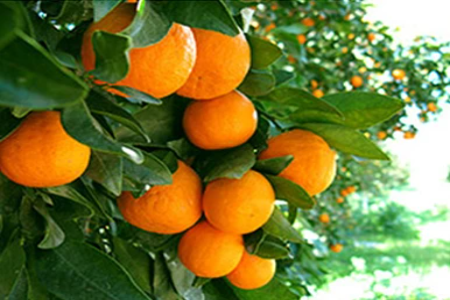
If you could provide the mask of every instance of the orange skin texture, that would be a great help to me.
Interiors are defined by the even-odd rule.
[[[235,286],[239,288],[248,290],[260,288],[270,282],[274,275],[276,270],[276,261],[273,259],[267,259],[261,258],[255,255],[251,255],[245,251],[243,255],[241,260],[238,265],[231,273],[227,275],[227,279]]]
[[[322,90],[318,89],[317,89],[315,90],[314,90],[312,94],[317,98],[320,98],[324,96],[324,92]]]
[[[53,187],[67,184],[75,180],[82,175],[88,166],[91,152],[90,148],[80,143],[67,134],[61,123],[60,117],[60,113],[56,111],[46,111],[44,112],[33,112],[28,115],[18,128],[10,136],[0,143],[0,171],[11,180],[21,185],[36,188]]]
[[[355,75],[355,76],[352,77],[350,81],[351,85],[355,88],[358,88],[362,86],[364,81],[363,80],[360,76]]]
[[[194,36],[190,28],[174,23],[166,36],[161,40],[155,44],[142,48],[134,48],[129,51],[129,71],[125,78],[115,83],[117,85],[122,85],[134,88],[158,98],[167,96],[175,92],[185,83],[194,67],[196,56],[196,46]],[[101,30],[113,33],[119,33],[130,25],[135,15],[135,4],[124,3],[119,5],[110,13],[98,22],[92,24],[84,34],[81,53],[83,65],[87,71],[95,69],[95,55],[91,40],[93,34],[95,30]]]
[[[211,278],[216,278],[224,276],[233,271],[239,263],[244,252],[244,242],[241,235],[223,232],[216,229],[205,221],[199,223],[184,234],[178,246],[178,256],[183,265],[196,275],[200,277]]]
[[[273,212],[275,203],[275,194],[271,185],[264,176],[257,172],[250,170],[241,179],[231,179],[225,178],[214,180],[207,185],[203,196],[203,208],[207,219],[209,223],[221,231],[239,234],[246,234],[254,231],[266,223],[269,219]]]
[[[324,213],[319,216],[319,221],[323,223],[328,223],[330,222],[330,218],[328,214]]]
[[[307,39],[306,40],[306,36],[302,34],[298,34],[300,35],[297,35],[297,39],[300,44],[305,44]]]
[[[142,196],[136,200],[130,192],[123,192],[118,201],[118,206],[123,216],[130,224],[147,231],[162,234],[173,234],[181,232],[191,227],[200,219],[202,212],[201,204],[202,188],[201,180],[194,170],[181,161],[178,161],[178,169],[173,175],[173,180],[172,184],[166,185],[154,186]]]
[[[181,96],[198,100],[212,99],[229,93],[239,86],[244,79],[250,67],[250,47],[243,33],[242,32],[236,36],[232,37],[213,31],[194,28],[192,30],[194,34],[197,47],[197,57],[194,68],[187,81],[177,92]]]
[[[233,91],[223,96],[207,101],[195,101],[190,104],[185,111],[183,119],[183,127],[186,134],[190,141],[199,148],[210,150],[230,148],[243,144],[253,135],[256,130],[258,121],[257,112],[252,102],[245,96],[237,91]]]
[[[338,253],[342,251],[343,249],[343,245],[338,243],[336,244],[334,244],[330,246],[330,250],[335,253]]]
[[[395,80],[403,80],[406,76],[406,74],[404,70],[400,69],[396,69],[392,71],[392,75]]]
[[[305,130],[295,129],[269,139],[268,144],[268,148],[260,154],[260,159],[266,159],[290,155],[294,155],[294,160],[278,176],[291,180],[305,189],[311,196],[321,193],[332,183],[336,174],[336,154],[320,136]]]

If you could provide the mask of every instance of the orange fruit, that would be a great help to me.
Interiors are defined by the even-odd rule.
[[[406,96],[404,100],[405,103],[410,103],[411,102],[411,98],[408,96]]]
[[[352,193],[356,192],[356,187],[354,186],[350,186],[346,188],[348,192],[348,194],[352,194]]]
[[[427,104],[428,111],[432,112],[436,112],[438,109],[435,103],[431,102]]]
[[[298,34],[300,35],[297,35],[297,39],[300,44],[305,44],[306,42],[306,36],[302,34]]]
[[[250,67],[250,47],[243,33],[242,32],[232,37],[213,31],[194,28],[193,31],[195,37],[197,48],[197,57],[194,68],[187,81],[177,92],[181,96],[200,100],[215,98],[229,93],[239,86],[244,79]]]
[[[392,75],[395,80],[403,80],[406,76],[406,74],[404,70],[400,69],[396,69],[392,71]]]
[[[260,154],[260,159],[266,159],[289,155],[293,155],[294,159],[279,175],[279,176],[290,180],[301,186],[312,196],[323,192],[332,182],[336,173],[336,154],[320,136],[305,130],[295,129],[288,132],[283,133],[268,140],[268,148]]]
[[[173,175],[173,183],[166,185],[153,186],[141,197],[135,199],[130,192],[123,192],[118,201],[119,208],[124,218],[131,224],[146,231],[164,234],[173,234],[181,232],[194,225],[200,219],[202,212],[201,202],[202,192],[202,182],[198,175],[188,166],[183,161],[178,161],[178,169]]]
[[[190,28],[174,23],[166,36],[161,40],[155,44],[141,48],[134,48],[129,51],[129,71],[125,78],[115,83],[117,85],[122,85],[131,87],[139,90],[158,98],[167,96],[178,90],[187,80],[194,67],[196,56],[196,46],[194,36]],[[95,69],[95,55],[91,39],[94,31],[101,30],[113,33],[119,33],[130,25],[135,15],[135,4],[122,3],[118,6],[106,16],[98,22],[91,25],[84,34],[81,54],[83,65],[87,71]]]
[[[311,83],[311,88],[314,89],[316,89],[318,86],[318,82],[315,80],[311,80],[310,85]]]
[[[415,135],[415,133],[413,132],[408,131],[404,133],[404,139],[414,139]]]
[[[350,14],[348,14],[344,16],[344,20],[346,21],[349,21],[351,19],[352,15]]]
[[[384,131],[381,131],[377,133],[377,137],[379,140],[383,140],[386,139],[387,135],[388,134]]]
[[[287,58],[289,62],[293,64],[297,62],[297,59],[291,55],[288,55]]]
[[[264,30],[266,31],[264,32],[268,32],[277,27],[276,26],[274,23],[270,23],[270,24],[266,26]]]
[[[183,125],[186,135],[193,144],[203,149],[209,150],[231,148],[245,143],[254,133],[257,127],[257,112],[253,104],[248,98],[238,91],[233,91],[227,94],[208,101],[195,101],[190,104],[185,111],[183,119]]]
[[[214,278],[225,276],[231,272],[236,268],[240,261],[244,252],[244,242],[241,235],[223,232],[214,228],[208,222],[204,221],[189,229],[183,236],[178,246],[178,255],[180,260],[184,265],[189,270],[199,277]]]
[[[82,175],[88,166],[91,152],[90,148],[80,143],[67,134],[61,123],[60,117],[60,113],[56,111],[46,111],[42,112],[33,112],[29,114],[15,131],[8,137],[0,143],[0,171],[11,180],[21,185],[38,188],[59,186],[70,183]]]
[[[351,33],[347,35],[347,37],[349,40],[353,40],[355,38],[355,34]]]
[[[338,253],[342,251],[343,249],[343,245],[339,243],[335,244],[334,244],[330,246],[330,250],[333,252]]]
[[[348,53],[348,48],[347,47],[343,47],[341,51],[342,51],[343,55],[344,54]]]
[[[323,223],[328,223],[330,222],[330,218],[328,214],[326,213],[324,213],[319,216],[319,221]]]
[[[375,33],[372,33],[372,32],[368,34],[367,37],[367,38],[369,42],[373,42],[376,38],[376,37]]]
[[[238,265],[231,273],[227,275],[227,279],[235,286],[239,288],[248,290],[260,288],[270,282],[274,275],[276,270],[276,261],[273,259],[265,259],[248,253],[245,251]]]
[[[363,81],[362,77],[361,77],[357,75],[356,75],[354,76],[350,79],[350,81],[351,85],[355,88],[361,87],[363,85]]]
[[[318,89],[314,90],[312,94],[313,94],[315,97],[320,98],[324,96],[324,92],[322,90]]]
[[[344,202],[344,198],[342,197],[340,197],[336,199],[336,201],[339,205],[340,204]]]
[[[264,176],[257,172],[250,170],[242,178],[238,179],[221,178],[210,182],[206,187],[203,197],[203,207],[206,217],[210,224],[222,231],[238,234],[244,234],[254,231],[266,223],[269,219],[274,209],[275,199],[275,193],[270,183]]]
[[[310,27],[311,27],[315,25],[315,21],[311,18],[307,18],[309,17],[305,18],[300,22],[305,26]]]
[[[340,195],[344,197],[348,196],[350,194],[348,190],[347,189],[343,189],[342,191],[341,189]]]

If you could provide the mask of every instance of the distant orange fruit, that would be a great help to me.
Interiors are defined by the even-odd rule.
[[[343,249],[343,245],[338,243],[331,245],[330,248],[331,251],[337,253],[341,252]]]
[[[405,104],[406,103],[410,103],[411,102],[411,98],[408,96],[407,95],[404,99]]]
[[[322,90],[318,89],[314,90],[312,94],[313,94],[315,97],[320,98],[324,96],[324,92]]]
[[[89,147],[80,143],[67,134],[61,123],[60,117],[60,113],[56,111],[45,111],[43,112],[34,112],[30,113],[13,133],[0,143],[0,171],[12,181],[24,186],[39,188],[59,186],[70,183],[82,175],[88,166],[91,152]]]
[[[349,191],[347,189],[343,189],[340,191],[340,195],[343,197],[345,197],[349,195]]]
[[[336,173],[336,152],[330,149],[329,145],[319,136],[309,131],[299,129],[295,129],[290,131],[283,133],[268,140],[268,148],[260,154],[260,159],[266,159],[289,155],[293,155],[295,159],[278,176],[291,180],[302,187],[312,196],[323,192],[332,182]]]
[[[304,26],[311,27],[315,25],[315,21],[311,18],[307,17],[308,18],[304,18],[301,22]]]
[[[353,33],[349,33],[347,36],[347,37],[349,40],[353,40],[355,38],[355,34]]]
[[[275,274],[276,268],[276,261],[273,259],[265,259],[248,253],[245,251],[238,265],[231,273],[227,275],[227,279],[235,286],[239,288],[248,290],[255,289],[259,288],[269,283]]]
[[[240,261],[244,252],[244,242],[242,236],[237,234],[226,233],[216,229],[207,222],[203,221],[190,229],[184,234],[179,243],[178,248],[178,255],[180,260],[184,266],[196,275],[200,277],[212,278],[216,278],[224,276],[230,273],[236,268]]]
[[[325,223],[325,224],[330,222],[330,218],[328,214],[326,213],[322,213],[319,217],[319,221],[323,223]]]
[[[340,197],[336,199],[336,201],[339,205],[340,204],[344,202],[344,198],[342,197]]]
[[[297,41],[301,44],[305,44],[307,39],[306,40],[306,36],[302,34],[298,34],[300,35],[297,35]]]
[[[318,86],[318,82],[315,80],[311,80],[310,85],[311,83],[311,87],[314,91],[315,88],[316,90]]]
[[[375,33],[372,33],[372,32],[368,34],[367,37],[367,38],[369,42],[373,42],[376,38],[376,37]]]
[[[194,67],[196,56],[196,46],[194,36],[190,28],[174,23],[166,36],[160,41],[155,44],[141,48],[134,48],[129,51],[130,68],[128,73],[125,78],[114,84],[128,86],[140,90],[153,96],[159,98],[167,96],[178,90],[187,80]],[[113,33],[117,33],[123,30],[131,24],[135,14],[135,4],[124,3],[119,5],[106,16],[96,23],[91,24],[84,34],[81,52],[82,61],[84,66],[87,71],[95,69],[95,55],[91,39],[95,30],[101,30]]]
[[[404,70],[400,69],[396,69],[392,71],[392,75],[395,80],[403,80],[406,76],[406,74]]]
[[[387,135],[388,134],[384,131],[381,131],[377,133],[377,137],[379,140],[383,140],[386,139]]]
[[[351,19],[352,15],[350,14],[348,14],[344,16],[344,20],[346,21],[349,21]]]
[[[343,47],[341,51],[342,51],[343,55],[344,54],[348,53],[348,48],[347,47]]]
[[[357,75],[353,76],[350,80],[351,85],[355,88],[358,88],[362,86],[364,82],[362,78],[363,77],[361,77]]]
[[[274,29],[276,28],[275,22],[274,24],[273,22],[271,23],[264,28],[265,32],[269,32]]]
[[[231,148],[245,143],[255,133],[257,126],[257,112],[252,102],[244,95],[236,90],[230,93],[207,101],[195,101],[190,104],[185,111],[183,119],[183,127],[187,136],[192,143],[200,148],[209,150]]]
[[[404,133],[404,139],[414,139],[415,135],[415,133],[413,132],[408,131]]]
[[[233,37],[214,31],[195,28],[193,30],[197,47],[197,57],[194,68],[187,81],[177,92],[181,96],[198,100],[212,99],[229,93],[239,86],[244,79],[250,67],[250,48],[245,36],[242,32]]]
[[[354,186],[351,186],[347,187],[348,194],[352,194],[352,193],[356,192],[356,187]]]
[[[293,55],[288,55],[287,58],[290,63],[293,63],[291,64],[297,63],[297,59],[292,56]]]
[[[430,101],[427,105],[427,107],[428,111],[433,112],[437,112],[438,109],[435,103],[431,102]]]
[[[240,234],[245,234],[254,231],[266,223],[269,219],[274,209],[275,201],[275,193],[269,181],[263,175],[250,169],[242,178],[238,179],[221,178],[210,182],[206,187],[203,197],[203,207],[206,217],[210,224],[222,231]]]

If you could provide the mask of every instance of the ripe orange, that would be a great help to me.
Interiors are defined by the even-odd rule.
[[[297,63],[297,59],[291,55],[288,55],[287,58],[289,62],[293,64],[296,63]]]
[[[330,218],[328,214],[326,213],[324,213],[319,216],[319,221],[323,223],[328,223],[330,222]]]
[[[313,89],[317,89],[318,85],[318,82],[315,80],[311,80],[310,85],[311,83],[311,88]]]
[[[342,251],[343,249],[343,245],[339,243],[335,244],[334,244],[330,246],[330,250],[333,252],[338,253]]]
[[[231,273],[227,275],[227,279],[235,286],[242,289],[247,289],[247,290],[260,288],[270,282],[274,275],[276,270],[276,261],[273,259],[265,259],[248,253],[245,251],[238,265]]]
[[[404,70],[400,69],[396,69],[392,71],[392,75],[395,80],[403,80],[406,76],[406,74]]]
[[[349,33],[347,36],[347,37],[349,40],[353,40],[355,38],[355,34],[353,33]]]
[[[214,31],[199,29],[193,29],[197,47],[197,57],[194,68],[187,81],[177,92],[181,96],[200,100],[215,98],[229,93],[239,86],[244,79],[250,67],[250,48],[243,33],[242,32],[235,37],[231,37]]]
[[[300,44],[305,44],[306,42],[306,36],[302,34],[298,34],[300,35],[297,35],[297,39]]]
[[[275,194],[271,185],[265,177],[258,172],[250,170],[241,179],[231,179],[225,178],[214,180],[207,185],[203,196],[203,208],[207,219],[213,226],[222,231],[239,234],[243,234],[251,232],[257,229],[267,222],[273,212],[275,201]]]
[[[363,80],[360,76],[356,75],[352,77],[350,81],[351,85],[355,88],[361,87],[363,84]]]
[[[348,48],[347,47],[343,47],[341,51],[342,51],[343,55],[344,54],[348,53]]]
[[[178,256],[183,265],[196,275],[200,277],[215,278],[227,275],[235,269],[239,263],[244,252],[244,243],[241,235],[223,232],[214,228],[208,222],[203,221],[187,231],[182,237],[178,246]]]
[[[125,78],[114,84],[128,86],[140,90],[153,96],[159,98],[167,96],[175,92],[185,83],[193,69],[196,57],[196,46],[194,36],[190,28],[174,23],[167,35],[158,43],[142,48],[134,48],[129,51],[129,71]],[[95,55],[91,40],[94,31],[101,30],[113,33],[117,33],[123,30],[131,24],[135,14],[135,4],[123,3],[118,6],[106,16],[98,22],[92,24],[84,34],[81,54],[84,67],[87,71],[95,69]]]
[[[346,188],[348,192],[348,194],[352,194],[352,193],[356,192],[356,187],[354,186],[350,186]]]
[[[209,150],[231,148],[245,143],[254,133],[257,127],[257,112],[252,102],[245,96],[236,90],[230,93],[207,101],[193,101],[187,108],[184,114],[183,121],[183,125],[186,135],[193,144],[203,149]]]
[[[344,188],[346,189],[341,190],[340,195],[343,197],[345,197],[349,195],[350,194],[348,190],[349,189]]]
[[[431,102],[430,101],[427,105],[428,111],[433,112],[437,112],[438,109],[435,103]]]
[[[202,190],[202,184],[200,178],[191,168],[181,161],[178,161],[178,169],[173,175],[173,182],[167,185],[153,186],[144,195],[139,198],[135,199],[130,192],[123,192],[118,201],[119,209],[126,220],[133,225],[147,231],[163,234],[172,234],[181,232],[187,229],[196,223],[201,216],[202,212],[201,202]]]
[[[75,180],[83,174],[87,167],[89,162],[91,152],[90,148],[80,143],[67,134],[62,125],[60,119],[60,113],[55,111],[47,111],[43,112],[33,112],[27,116],[18,128],[10,136],[0,143],[0,171],[11,180],[21,185],[38,188],[51,187],[67,184]]]
[[[376,37],[375,33],[372,33],[372,32],[368,34],[367,37],[367,38],[369,42],[373,42],[374,41]]]
[[[271,23],[267,26],[266,26],[264,30],[266,31],[264,32],[269,32],[273,29],[277,27],[276,26],[275,23]]]
[[[309,17],[305,18],[300,22],[305,26],[310,27],[311,27],[315,25],[315,21],[311,18],[307,18]]]
[[[314,90],[312,94],[313,94],[315,97],[320,98],[324,96],[324,92],[322,90],[318,89]]]
[[[377,133],[377,137],[379,140],[383,140],[386,139],[387,135],[388,134],[384,131],[381,131]]]
[[[414,139],[415,135],[415,133],[413,132],[408,131],[404,133],[404,139]]]
[[[406,96],[404,100],[405,103],[410,103],[411,102],[411,98],[408,96]]]
[[[296,183],[301,186],[312,196],[322,192],[332,183],[336,173],[336,154],[320,136],[308,131],[295,129],[272,138],[268,142],[268,148],[260,154],[260,159],[266,159],[289,155],[294,155],[294,160],[278,175]]]
[[[339,205],[340,204],[344,202],[344,198],[342,197],[340,197],[336,199],[336,201]]]

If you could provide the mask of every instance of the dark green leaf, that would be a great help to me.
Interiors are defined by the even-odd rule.
[[[196,277],[193,283],[193,286],[196,287],[201,287],[203,286],[212,280],[211,278],[197,277]]]
[[[84,20],[90,19],[90,16],[86,12],[85,6],[83,0],[73,0],[69,1],[62,1],[62,7],[57,16],[51,19],[56,20],[60,24],[78,23]]]
[[[171,141],[167,143],[167,146],[177,154],[177,156],[184,160],[188,159],[200,151],[197,148],[185,138],[182,138],[177,140]]]
[[[373,159],[389,160],[389,157],[375,144],[358,131],[344,126],[330,124],[309,123],[305,124],[301,124],[300,127],[313,132],[322,137],[330,146],[335,148],[340,151],[361,157]]]
[[[98,22],[117,6],[119,4],[123,1],[119,0],[110,0],[106,1],[102,0],[93,0],[92,2],[93,6],[94,22]]]
[[[116,196],[119,196],[122,190],[122,182],[123,162],[123,158],[116,155],[102,152],[92,151],[90,162],[85,174],[96,182],[100,184]]]
[[[251,48],[251,56],[252,60],[251,64],[252,68],[257,69],[262,69],[266,68],[273,63],[280,57],[282,56],[282,52],[280,48],[274,44],[259,37],[248,35],[246,36]]]
[[[171,279],[169,270],[167,266],[166,261],[162,252],[158,252],[155,256],[154,269],[154,277],[153,286],[154,294],[158,300],[177,300],[180,298],[172,285],[172,281]]]
[[[23,26],[22,21],[16,10],[1,2],[0,3],[0,49],[1,49],[10,42],[16,37],[16,31],[19,30]]]
[[[265,232],[271,235],[296,243],[300,243],[303,241],[301,236],[298,231],[293,228],[283,214],[277,207],[274,211],[268,222],[262,227]]]
[[[151,153],[162,161],[168,168],[172,174],[176,172],[178,168],[178,160],[176,156],[173,151],[164,149],[159,149],[161,150],[156,150],[151,152]]]
[[[21,277],[20,275],[25,263],[25,254],[19,239],[9,244],[5,250],[1,253],[0,258],[0,299],[8,299],[8,296],[14,291],[14,287],[20,282]]]
[[[266,70],[259,70],[251,69],[247,75],[244,80],[238,88],[242,92],[250,96],[260,96],[268,94],[275,86],[276,81],[275,78],[271,72]]]
[[[276,198],[280,200],[286,200],[291,204],[303,209],[310,209],[314,207],[315,203],[313,199],[302,187],[291,181],[287,179],[281,177],[269,175],[265,174],[266,178],[269,180],[273,187],[276,195]]]
[[[179,295],[183,297],[183,299],[202,299],[202,294],[201,289],[193,286],[196,276],[185,267],[174,253],[174,257],[166,259],[168,268],[170,272],[172,281],[175,288]]]
[[[171,235],[166,235],[149,232],[145,231],[133,226],[128,223],[124,222],[118,222],[118,235],[122,238],[134,244],[138,245],[147,251],[153,252],[154,253],[166,249],[171,245],[177,241],[177,236]]]
[[[114,85],[112,88],[117,90],[129,96],[126,98],[130,100],[133,102],[142,103],[146,103],[158,105],[162,104],[162,101],[150,95],[136,89],[130,87]]]
[[[72,300],[83,300],[87,299],[106,300],[120,300],[124,299],[149,300],[150,298],[140,289],[121,265],[107,255],[87,244],[72,242],[68,241],[58,248],[51,250],[42,250],[37,252],[36,270],[38,277],[41,282],[50,292],[63,299]],[[114,278],[114,284],[111,284],[108,278]]]
[[[205,300],[240,300],[233,291],[227,283],[222,279],[214,279],[209,282],[203,286],[203,291],[205,296]],[[263,297],[262,299],[258,299],[260,300],[264,299]]]
[[[11,300],[24,300],[28,299],[28,284],[27,273],[25,267],[22,267],[22,268],[14,284],[10,293],[7,297],[6,299]]]
[[[133,181],[145,185],[161,185],[168,184],[172,183],[172,175],[169,168],[158,158],[152,154],[148,153],[144,153],[144,157],[145,159],[143,163],[139,165],[127,160],[124,160],[124,172],[125,176],[129,178]]]
[[[21,120],[13,116],[8,108],[0,108],[0,141],[1,141],[6,138],[20,125],[21,121]]]
[[[276,278],[273,278],[268,284],[258,289],[252,290],[245,290],[235,287],[229,283],[229,285],[233,291],[237,296],[239,300],[263,300],[261,299],[268,300],[298,300],[299,296],[290,291],[288,287],[279,282]]]
[[[279,26],[271,31],[272,34],[279,35],[287,35],[285,34],[292,35],[297,35],[305,33],[308,31],[308,28],[302,24],[300,23],[295,23],[295,24],[283,26]]]
[[[69,199],[79,204],[80,204],[88,209],[90,213],[89,217],[92,217],[97,211],[97,209],[94,204],[85,197],[78,191],[74,188],[73,184],[68,184],[70,185],[66,185],[55,187],[47,188],[45,189],[48,193],[68,199]]]
[[[53,219],[43,201],[37,201],[34,205],[35,210],[44,218],[46,222],[46,226],[45,235],[42,241],[38,244],[38,248],[43,249],[51,249],[55,248],[59,246],[63,243],[65,239],[65,235],[63,231]]]
[[[282,259],[288,257],[289,257],[290,253],[289,249],[285,243],[279,239],[275,237],[269,235],[264,238],[264,239],[260,244],[255,253],[258,256],[268,259]]]
[[[298,207],[290,203],[289,202],[288,209],[288,220],[290,224],[293,224],[295,221],[297,217],[298,213]]]
[[[282,84],[287,82],[296,77],[296,73],[283,70],[273,70],[273,73],[276,79],[276,86],[282,85]]]
[[[256,170],[260,172],[269,174],[273,175],[277,175],[280,173],[293,161],[294,157],[293,155],[287,155],[285,156],[268,159],[259,160],[255,163],[254,168]]]

